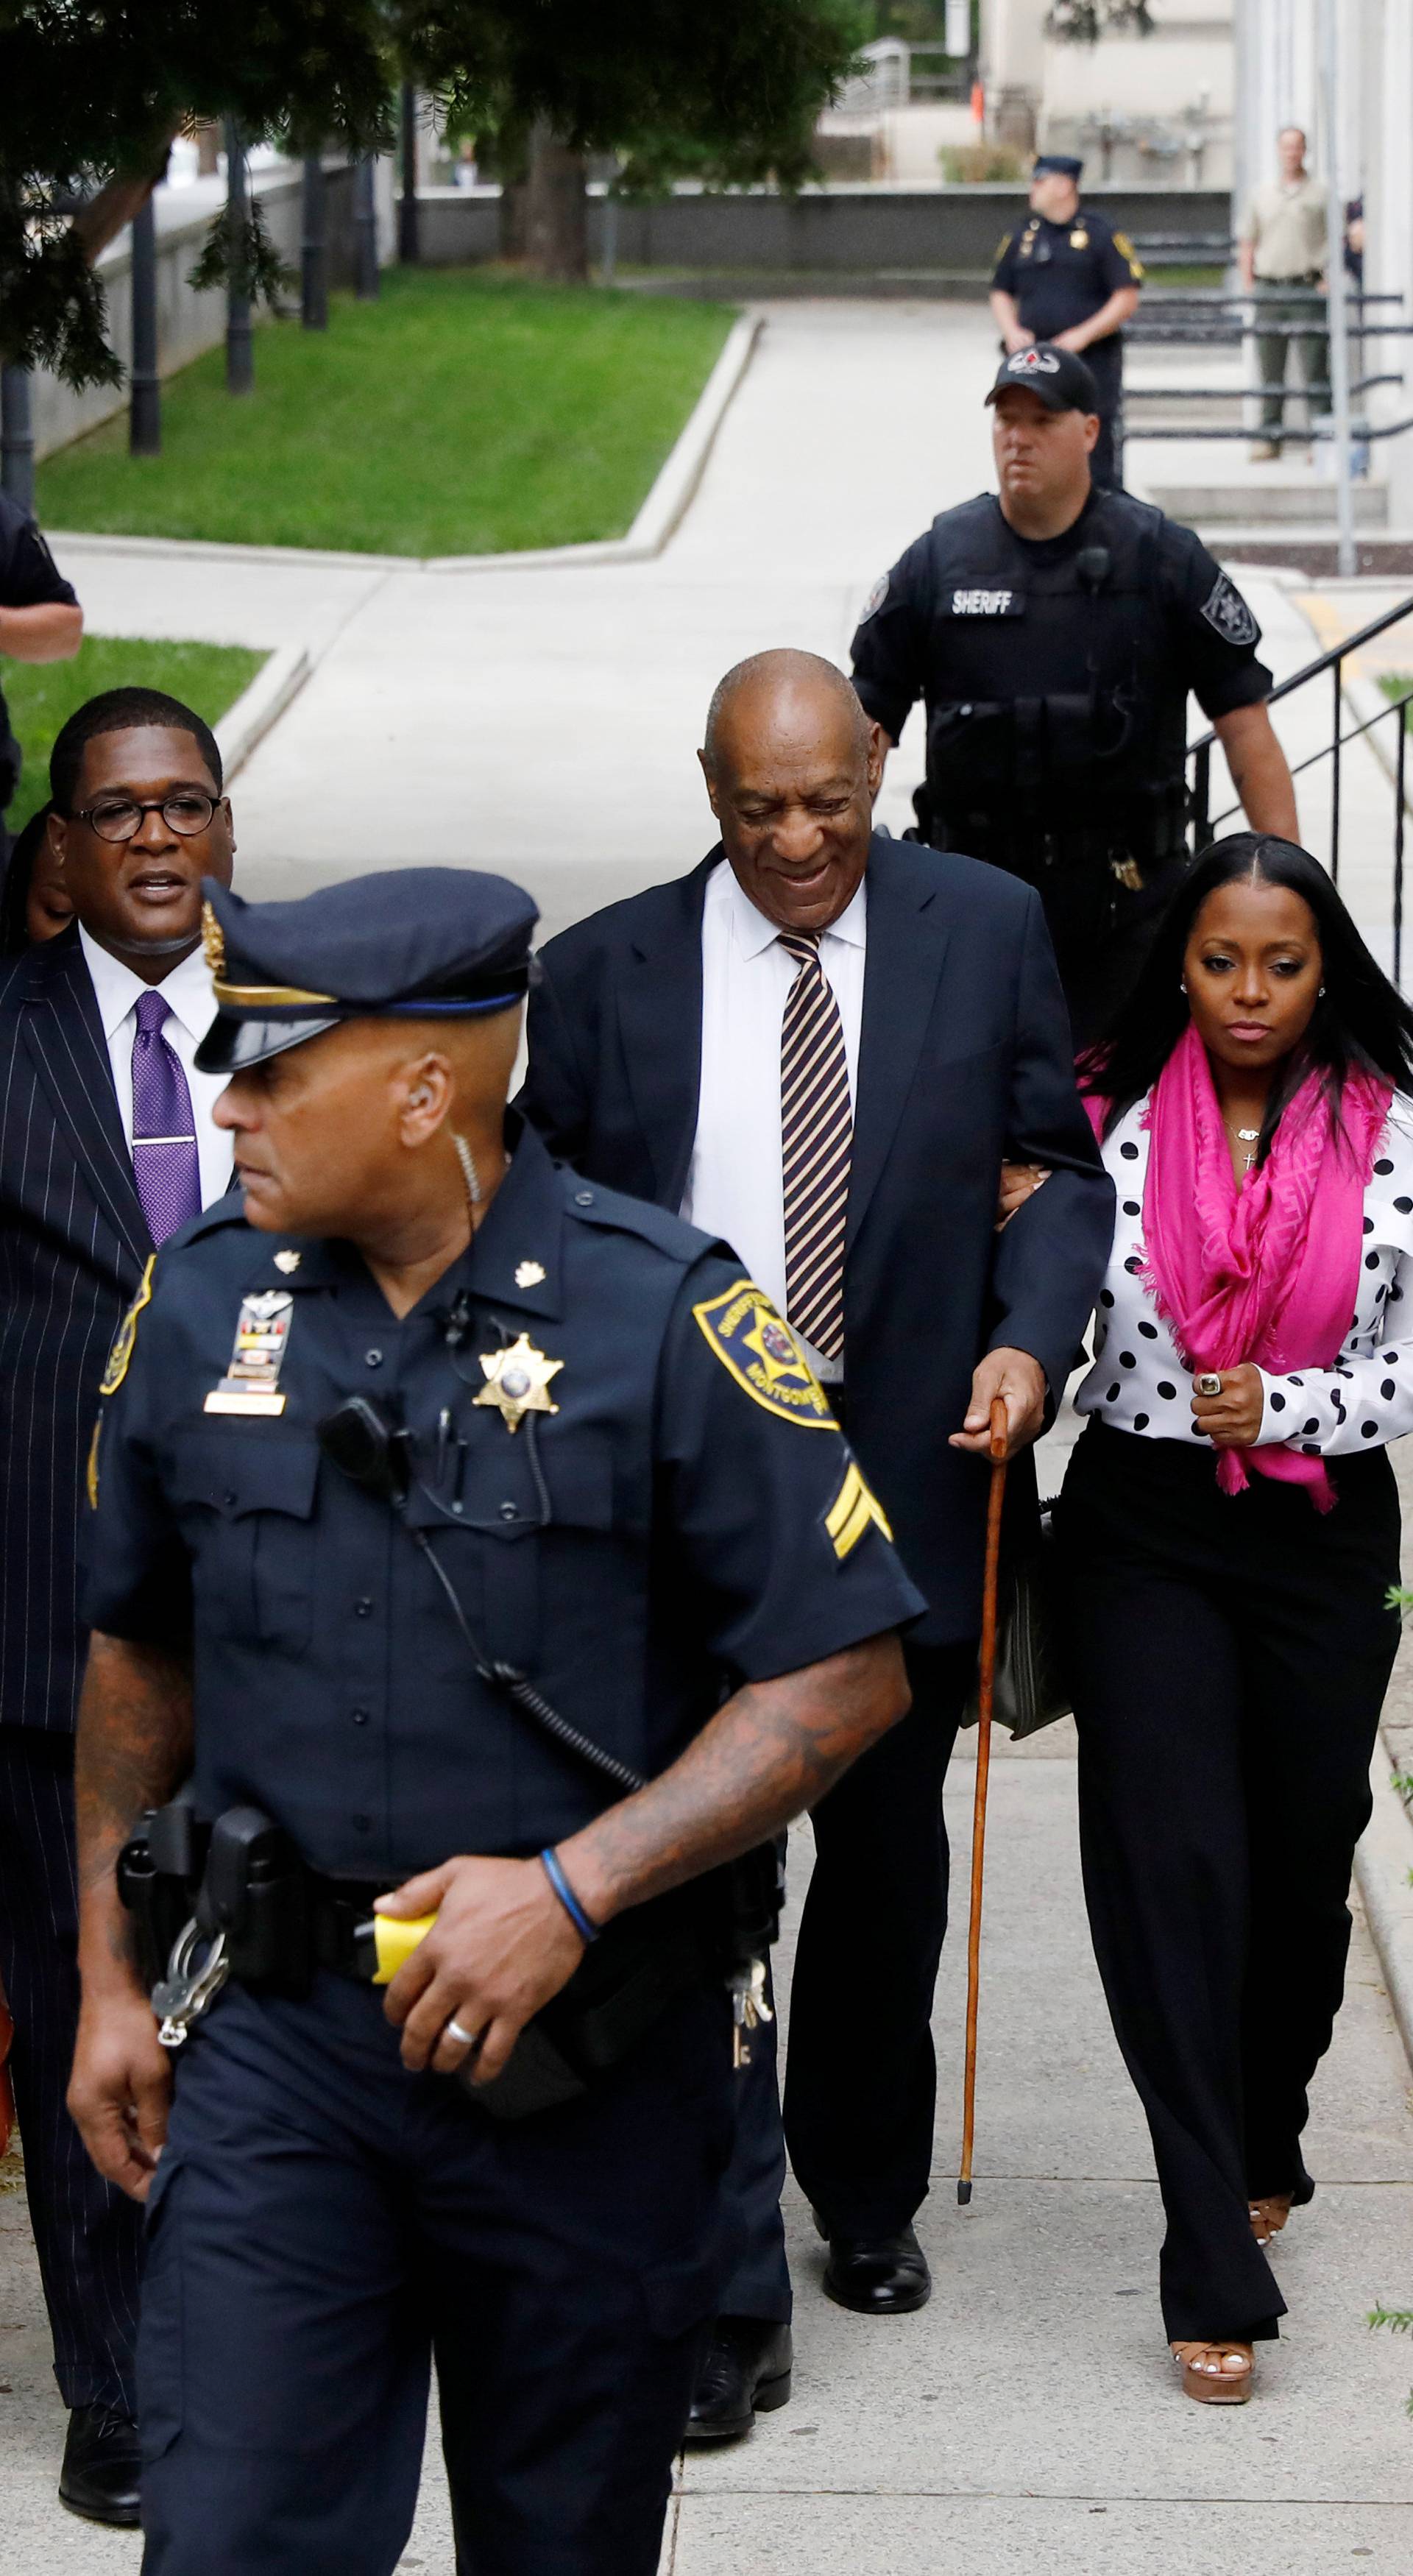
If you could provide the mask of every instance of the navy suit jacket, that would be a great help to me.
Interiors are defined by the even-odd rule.
[[[74,924],[53,940],[0,963],[0,1724],[71,1730],[85,1642],[78,1618],[75,1553],[85,1467],[107,1354],[153,1247],[136,1188],[93,986]]]
[[[938,1645],[978,1631],[987,1474],[983,1463],[946,1445],[961,1425],[977,1360],[988,1347],[1017,1346],[1037,1358],[1057,1399],[1082,1340],[1112,1244],[1113,1194],[1075,1089],[1069,1021],[1038,896],[1018,878],[966,858],[874,835],[868,865],[867,940],[844,1279],[848,1435],[889,1516],[902,1555],[931,1608],[916,1637]],[[597,1180],[677,1211],[684,1192],[697,1124],[702,1000],[701,931],[706,882],[722,855],[718,847],[689,875],[611,906],[547,942],[529,1005],[529,1069],[520,1102],[556,1153]],[[993,1229],[1002,1157],[1044,1163],[1054,1175],[998,1236]]]

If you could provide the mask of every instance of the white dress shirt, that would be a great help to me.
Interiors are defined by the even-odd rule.
[[[692,1224],[729,1242],[751,1277],[785,1313],[786,1291],[780,1072],[782,1025],[786,998],[800,968],[780,945],[778,927],[754,906],[723,859],[707,882],[702,931],[703,990],[701,1066],[697,1127],[681,1214]],[[846,1051],[851,1107],[856,1108],[866,940],[866,877],[842,915],[819,937],[820,964],[838,1002]],[[832,1382],[842,1378],[842,1364],[825,1360],[806,1345],[815,1373]]]
[[[1307,1454],[1330,1457],[1388,1443],[1413,1431],[1413,1101],[1395,1093],[1364,1200],[1359,1288],[1348,1331],[1335,1365],[1278,1373],[1259,1367],[1265,1402],[1256,1446],[1286,1442]],[[1144,1280],[1143,1206],[1149,1154],[1148,1095],[1132,1105],[1102,1144],[1102,1156],[1117,1190],[1117,1219],[1111,1259],[1096,1314],[1094,1363],[1074,1397],[1077,1412],[1096,1415],[1115,1428],[1153,1439],[1206,1440],[1191,1417],[1192,1377]]]
[[[192,1102],[203,1208],[225,1195],[231,1185],[233,1138],[213,1125],[212,1108],[229,1077],[198,1072],[194,1065],[195,1049],[215,1018],[216,1008],[210,973],[200,947],[174,967],[157,987],[171,1012],[161,1031],[182,1064]],[[133,1131],[132,1055],[137,1029],[136,1003],[149,986],[80,927],[79,938],[92,981],[109,1054],[123,1131],[131,1151]]]

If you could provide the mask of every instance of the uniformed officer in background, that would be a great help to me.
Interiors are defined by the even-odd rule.
[[[83,637],[83,613],[72,585],[61,576],[47,544],[34,521],[6,494],[0,491],[0,664],[6,659],[35,664],[71,659],[78,651]],[[0,879],[9,856],[10,840],[4,817],[19,785],[22,761],[21,747],[13,732],[4,695],[0,691]]]
[[[993,272],[990,305],[1008,355],[1043,341],[1084,356],[1095,381],[1101,427],[1092,462],[1093,479],[1103,486],[1122,481],[1114,428],[1122,405],[1122,330],[1136,311],[1145,274],[1127,234],[1114,231],[1104,216],[1081,203],[1078,184],[1084,164],[1078,158],[1048,153],[1034,160],[1027,223],[1001,240]]]
[[[890,750],[920,695],[927,719],[926,781],[916,798],[919,840],[1005,866],[1040,890],[1078,1041],[1094,1036],[1131,981],[1184,860],[1186,701],[1190,689],[1215,727],[1251,827],[1295,840],[1298,826],[1291,776],[1265,707],[1272,676],[1255,656],[1260,631],[1248,605],[1193,532],[1122,492],[1095,488],[1089,466],[1098,431],[1094,382],[1083,359],[1041,343],[1004,359],[989,395],[999,496],[985,494],[942,513],[874,587],[852,644],[855,688]]]
[[[208,885],[218,1013],[201,1060],[233,1076],[215,1115],[232,1132],[241,1190],[164,1245],[111,1356],[94,1462],[88,1665],[78,1751],[86,1991],[70,2101],[97,2163],[149,2206],[139,2377],[147,2576],[387,2576],[413,2520],[433,2350],[460,2555],[477,2576],[655,2576],[673,2453],[731,2248],[716,2223],[733,2130],[733,2056],[765,1984],[741,1959],[738,1855],[754,1853],[821,1794],[907,1705],[897,1628],[924,1608],[797,1342],[726,1249],[671,1216],[578,1179],[507,1108],[535,909],[514,886],[465,871],[410,868],[258,908]],[[196,1919],[155,1993],[169,2047],[186,2030],[175,2086],[126,1930],[114,1865],[139,1810],[154,1810],[119,1874],[150,1935],[164,1908]]]

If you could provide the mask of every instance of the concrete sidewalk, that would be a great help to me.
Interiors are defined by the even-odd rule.
[[[939,1990],[940,2097],[936,2183],[920,2222],[938,2283],[929,2309],[885,2324],[848,2317],[820,2295],[821,2254],[795,2197],[790,2212],[799,2294],[796,2396],[740,2448],[688,2461],[668,2526],[670,2576],[1142,2576],[1160,2567],[1192,2576],[1325,2576],[1354,2556],[1394,2573],[1413,2553],[1413,2427],[1402,2412],[1413,2350],[1363,2327],[1369,2306],[1413,2297],[1413,2134],[1409,2075],[1363,1926],[1357,1925],[1349,1998],[1317,2087],[1309,2151],[1321,2192],[1281,2242],[1277,2266],[1293,2312],[1282,2344],[1261,2354],[1259,2397],[1245,2410],[1198,2410],[1180,2397],[1155,2305],[1159,2214],[1147,2144],[1096,1986],[1079,1889],[1071,1728],[997,1760],[988,1869],[976,2199],[955,2208],[964,1947],[960,1917]],[[990,481],[983,390],[994,362],[988,322],[976,308],[789,304],[775,310],[682,530],[654,565],[459,576],[141,556],[60,541],[95,630],[312,645],[322,655],[311,682],[236,783],[240,884],[257,896],[296,892],[355,867],[436,859],[503,867],[535,888],[551,926],[695,861],[712,835],[694,758],[709,690],[730,659],[773,642],[800,643],[842,659],[866,589],[939,508]],[[53,2389],[21,2197],[0,2197],[0,2576],[77,2576],[137,2568],[136,2544],[72,2522],[52,2499],[64,2423]],[[446,2494],[433,2462],[405,2568],[453,2576]],[[1250,588],[1281,670],[1317,649],[1289,592],[1267,580]],[[922,757],[916,716],[891,764],[882,812],[899,829]],[[963,1745],[948,1800],[963,1884],[970,1803],[970,1746]],[[795,1836],[794,1903],[809,1865],[808,1831]],[[868,2081],[868,2032],[840,2032]]]

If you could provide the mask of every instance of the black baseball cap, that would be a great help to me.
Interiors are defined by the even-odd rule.
[[[1032,392],[1053,412],[1073,410],[1098,416],[1100,408],[1097,385],[1092,373],[1079,355],[1050,343],[1040,342],[1005,357],[985,401],[992,406],[1003,392],[1014,387]]]

